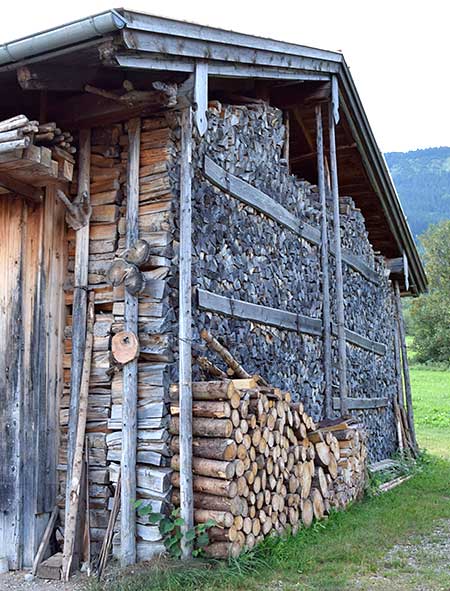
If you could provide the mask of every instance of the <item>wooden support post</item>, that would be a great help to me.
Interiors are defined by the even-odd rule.
[[[75,253],[74,281],[72,315],[72,346],[69,419],[68,428],[67,461],[66,489],[65,523],[67,523],[70,501],[70,484],[72,480],[72,469],[77,431],[81,378],[84,359],[86,331],[89,246],[89,218],[87,223],[76,231],[75,238],[76,242]],[[81,129],[79,136],[79,157],[78,190],[79,195],[87,194],[87,199],[89,203],[90,176],[91,129]]]
[[[137,435],[137,394],[138,362],[137,358],[124,365],[123,370],[122,434],[122,453],[121,460],[122,482],[121,509],[121,561],[122,567],[136,563],[136,512],[134,504],[136,499],[136,457]],[[139,118],[134,118],[128,121],[128,140],[127,189],[126,224],[126,249],[132,248],[138,239],[139,235],[138,223],[139,203],[139,173],[140,151],[140,134],[141,122]],[[125,330],[138,335],[138,296],[130,294],[125,288],[125,308],[124,312]]]
[[[71,573],[75,548],[80,497],[82,493],[83,459],[83,453],[85,438],[85,432],[87,416],[89,385],[89,381],[91,370],[91,363],[93,347],[93,335],[95,314],[94,311],[94,292],[92,292],[89,305],[86,334],[86,341],[79,397],[79,413],[77,419],[77,429],[74,449],[72,470],[71,471],[72,477],[69,486],[69,505],[66,509],[66,516],[64,536],[64,544],[62,568],[62,580],[68,581]]]
[[[323,127],[321,106],[320,105],[315,108],[316,120],[317,162],[318,170],[318,184],[321,207],[321,261],[322,273],[323,337],[325,388],[325,417],[328,418],[332,416],[332,361],[331,338],[331,321],[328,258],[328,247],[327,210],[325,180],[324,154],[323,143]]]
[[[182,528],[183,534],[193,527],[193,505],[192,452],[192,368],[191,363],[192,317],[191,252],[192,248],[191,205],[192,145],[192,110],[190,106],[181,112],[181,158],[180,181],[180,258],[179,267],[179,370],[180,426],[180,500],[181,516],[184,521]],[[183,536],[182,543],[182,559],[189,559],[192,554],[192,546]]]
[[[207,129],[208,125],[207,115],[208,103],[208,62],[197,61],[195,67],[194,91],[195,117],[195,122],[199,135],[203,136]]]
[[[400,289],[399,284],[396,280],[395,285],[395,294],[398,329],[400,342],[404,385],[407,410],[408,425],[413,445],[417,450],[417,444],[415,432],[412,399],[412,394],[407,353],[405,329],[401,304]]]
[[[330,167],[333,203],[333,216],[335,251],[335,268],[337,321],[338,343],[338,357],[339,379],[341,406],[341,415],[348,414],[347,391],[346,345],[343,282],[341,238],[340,225],[339,195],[336,148],[336,139],[335,135],[336,115],[339,102],[337,84],[332,84],[332,101],[329,110],[329,133],[330,155]]]

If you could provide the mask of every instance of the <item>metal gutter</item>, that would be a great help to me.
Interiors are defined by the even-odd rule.
[[[115,10],[111,10],[82,19],[29,36],[0,45],[0,65],[15,62],[67,46],[74,45],[124,28],[127,23],[126,19]]]

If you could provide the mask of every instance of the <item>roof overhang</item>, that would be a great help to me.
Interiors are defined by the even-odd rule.
[[[210,77],[224,78],[277,80],[284,83],[325,82],[335,75],[339,81],[341,109],[351,133],[360,160],[378,208],[382,213],[384,227],[389,228],[391,245],[386,249],[373,244],[388,258],[407,257],[408,263],[411,293],[426,291],[427,281],[423,267],[387,166],[375,140],[349,69],[342,54],[298,45],[145,14],[122,9],[112,10],[0,46],[0,79],[25,64],[42,62],[53,63],[61,62],[78,53],[76,64],[88,59],[95,59],[98,65],[130,71],[172,72],[181,74],[193,72],[197,60],[207,61]],[[107,38],[113,36],[112,48],[103,59],[91,51]],[[362,210],[366,217],[370,216],[370,207]],[[372,228],[380,216],[378,212],[372,221]]]

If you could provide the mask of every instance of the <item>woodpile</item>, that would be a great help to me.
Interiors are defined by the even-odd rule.
[[[231,105],[215,101],[209,104],[207,132],[197,144],[193,154],[195,173],[193,184],[193,281],[196,288],[224,296],[318,319],[322,319],[322,269],[319,245],[306,240],[252,207],[243,203],[205,178],[204,161],[207,156],[225,171],[264,193],[319,233],[321,212],[317,187],[290,174],[282,156],[286,133],[281,110],[265,104]],[[380,355],[347,342],[347,370],[350,396],[366,398],[384,397],[389,401],[396,397],[395,359],[393,355],[392,286],[385,272],[384,261],[371,247],[362,213],[349,197],[341,196],[342,243],[344,251],[358,257],[378,279],[374,282],[344,263],[345,327],[386,346],[386,354]],[[213,360],[212,354],[201,350],[200,327],[206,327],[230,350],[234,351],[250,373],[262,375],[271,383],[278,384],[303,400],[308,413],[317,421],[325,416],[323,353],[322,338],[214,312],[194,306],[194,345],[206,364]],[[394,410],[390,403],[378,408],[351,408],[370,434],[369,444],[371,460],[388,457],[398,449]],[[336,340],[332,337],[332,380],[335,405],[332,416],[338,416],[338,356]],[[335,302],[334,256],[329,254],[330,302]],[[193,380],[209,379],[209,371],[199,363],[194,368]],[[332,209],[328,205],[329,253],[333,246]],[[336,313],[331,305],[331,320],[336,323]],[[227,371],[223,364],[218,370]]]
[[[237,555],[245,548],[252,548],[273,531],[281,535],[289,526],[294,533],[301,527],[309,527],[314,519],[322,519],[333,508],[342,508],[361,495],[365,484],[366,464],[366,449],[362,433],[349,422],[339,421],[319,427],[304,410],[303,403],[293,403],[289,393],[261,384],[261,378],[256,377],[193,383],[193,467],[194,517],[196,524],[212,519],[218,524],[210,530],[210,543],[205,552],[218,559]],[[180,501],[179,415],[178,384],[170,387],[171,409],[171,433],[172,502],[177,506]]]
[[[0,122],[0,172],[33,186],[42,186],[47,182],[56,180],[71,181],[73,176],[74,160],[73,155],[77,149],[72,144],[74,139],[70,132],[64,132],[57,128],[54,122],[42,124],[35,120],[30,120],[22,114]]]
[[[122,433],[122,398],[123,380],[116,336],[124,333],[124,295],[126,287],[122,282],[112,287],[108,276],[111,266],[125,256],[125,234],[127,134],[125,125],[116,124],[92,130],[90,192],[92,211],[90,227],[88,278],[89,288],[95,292],[96,313],[94,327],[94,346],[88,403],[87,428],[90,462],[90,506],[92,555],[97,556],[107,531],[108,517],[120,468]],[[135,260],[144,281],[139,294],[138,421],[137,461],[138,498],[151,499],[155,510],[162,510],[169,494],[170,481],[167,395],[168,387],[168,363],[172,361],[171,322],[168,300],[169,294],[168,283],[172,275],[172,181],[169,177],[170,161],[175,152],[170,128],[164,116],[156,116],[151,119],[142,119],[140,172],[141,182],[139,217],[140,238],[150,246],[144,261]],[[66,303],[69,307],[65,335],[65,391],[61,403],[60,422],[62,430],[60,457],[60,468],[65,466],[69,397],[71,340],[72,272],[74,268],[75,232],[71,229],[68,234],[69,242],[68,278],[66,284]],[[161,537],[156,527],[138,521],[138,558],[144,559],[162,551]],[[120,514],[114,527],[113,552],[119,552]],[[74,181],[70,192],[75,196],[79,188]]]

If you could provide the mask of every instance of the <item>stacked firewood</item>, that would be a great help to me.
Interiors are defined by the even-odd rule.
[[[72,145],[74,140],[73,136],[70,132],[59,129],[55,122],[41,123],[36,120],[29,120],[27,116],[21,114],[0,122],[0,153],[3,153],[26,148],[31,144],[39,146],[54,147],[58,147],[73,155],[76,151],[76,147]]]
[[[47,122],[49,123],[38,124],[34,139],[34,143],[37,145],[44,145],[50,147],[58,147],[72,154],[76,153],[76,148],[73,144],[74,138],[70,131],[63,131],[59,128],[57,126],[55,122]]]
[[[343,507],[360,494],[365,482],[365,446],[356,429],[344,422],[319,430],[304,409],[302,403],[293,403],[289,393],[262,384],[258,377],[243,379],[193,383],[193,456],[194,519],[197,524],[212,519],[218,524],[210,530],[210,544],[206,550],[209,555],[220,558],[237,555],[245,548],[251,548],[271,532],[282,533],[289,526],[294,533],[301,526],[309,527],[314,518],[321,519],[334,507]],[[179,412],[178,385],[171,385],[172,466],[173,504],[178,505],[180,501]]]

